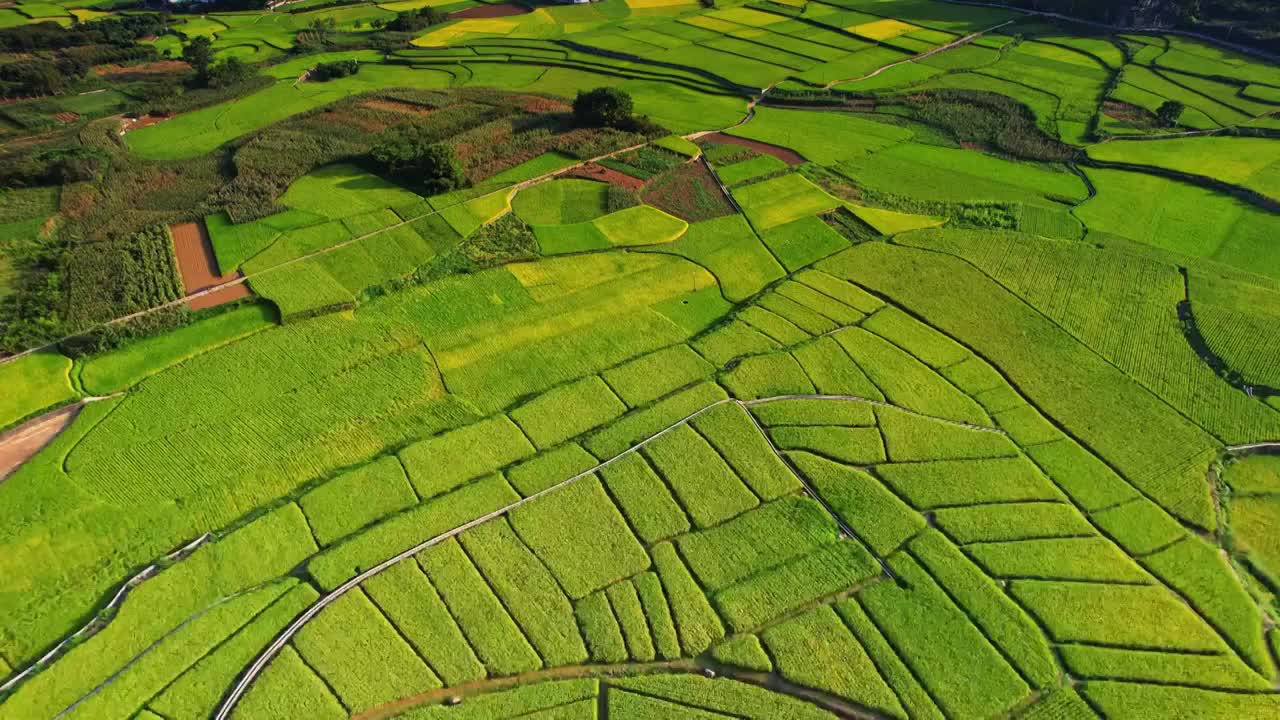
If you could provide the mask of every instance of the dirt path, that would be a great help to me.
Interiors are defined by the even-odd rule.
[[[82,403],[76,403],[35,418],[5,433],[0,436],[0,482],[5,479],[23,464],[51,442],[61,432],[72,423],[83,407]]]
[[[220,274],[211,242],[203,222],[190,222],[170,226],[175,251],[184,287],[187,293],[189,307],[193,310],[203,309],[250,296],[249,288],[241,282],[211,293],[202,292],[225,285],[243,275],[238,271],[225,275]]]
[[[719,131],[699,135],[699,139],[721,144],[732,144],[751,149],[763,154],[771,155],[791,166],[803,165],[807,160],[800,153],[788,148],[763,142],[735,136]]]

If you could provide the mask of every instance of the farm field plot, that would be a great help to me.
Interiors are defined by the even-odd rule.
[[[1022,11],[935,0],[612,0],[527,5],[444,0],[292,2],[261,10],[138,9],[105,0],[19,1],[0,8],[0,694],[0,720],[113,719],[708,720],[1273,718],[1280,712],[1280,70],[1266,59],[1172,33],[1125,32]],[[1234,40],[1255,42],[1253,0],[1240,0]]]

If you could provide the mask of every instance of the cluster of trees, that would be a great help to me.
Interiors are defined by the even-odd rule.
[[[395,19],[388,21],[379,18],[372,21],[372,28],[377,29],[383,29],[395,32],[416,32],[431,26],[443,23],[448,20],[448,14],[434,7],[428,7],[399,13]]]
[[[211,40],[205,36],[199,36],[192,39],[183,49],[183,59],[187,61],[195,71],[194,83],[199,87],[221,88],[233,86],[242,82],[254,74],[252,66],[235,57],[229,57],[215,64],[213,60],[213,52]]]
[[[353,59],[319,63],[310,73],[310,79],[317,81],[325,81],[345,77],[356,74],[359,69],[359,62]]]
[[[416,126],[411,126],[393,133],[372,149],[370,155],[384,173],[406,184],[420,189],[427,195],[440,194],[465,187],[467,183],[463,168],[451,146],[437,141]]]
[[[87,45],[105,45],[128,46],[139,38],[159,33],[167,21],[167,14],[149,13],[143,14],[119,15],[89,23],[79,23],[65,28],[51,21],[30,24],[0,29],[0,51],[15,52],[29,52],[39,50],[54,50]]]
[[[664,134],[665,130],[651,121],[647,117],[634,115],[634,101],[627,92],[613,87],[600,87],[587,91],[579,91],[572,104],[574,121],[582,127],[609,128],[629,132],[649,135]]]

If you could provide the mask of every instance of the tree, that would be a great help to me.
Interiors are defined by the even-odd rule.
[[[394,19],[384,25],[387,30],[399,32],[415,32],[424,28],[442,23],[448,20],[448,14],[434,7],[428,7],[399,13]]]
[[[588,91],[579,91],[573,103],[573,114],[579,124],[588,127],[624,127],[632,122],[633,102],[630,94],[615,88],[601,87]]]
[[[466,186],[466,180],[462,168],[455,155],[452,147],[441,143],[432,143],[410,130],[394,134],[372,149],[371,157],[391,175],[420,186],[429,194],[443,193]]]
[[[201,85],[208,85],[210,78],[210,69],[213,55],[210,38],[204,36],[196,36],[183,49],[183,59],[195,69],[197,82]]]
[[[253,74],[253,67],[236,57],[230,57],[209,69],[208,86],[213,87],[229,87],[245,81]]]
[[[1158,109],[1156,115],[1160,124],[1165,127],[1174,127],[1178,121],[1185,108],[1183,103],[1172,100],[1166,100]]]

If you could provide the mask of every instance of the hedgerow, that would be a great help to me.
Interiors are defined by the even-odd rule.
[[[765,427],[789,426],[875,426],[875,418],[872,404],[853,401],[806,399],[786,399],[751,405],[751,411]]]
[[[533,454],[534,449],[520,429],[505,416],[498,416],[416,443],[400,451],[399,456],[419,496],[425,499],[448,491],[466,482]]]
[[[786,562],[819,546],[837,540],[838,530],[822,507],[810,498],[791,497],[772,502],[745,513],[714,528],[684,535],[677,540],[677,547],[702,586],[714,591]]]
[[[701,589],[691,575],[672,544],[665,542],[653,547],[651,552],[654,566],[667,600],[683,652],[691,656],[698,655],[724,636],[724,627]],[[640,587],[641,595],[643,600],[645,587]],[[663,644],[659,638],[658,649],[662,650]],[[654,615],[650,612],[649,617],[652,624]]]
[[[416,561],[409,559],[396,564],[361,584],[362,588],[447,687],[485,678],[485,668],[478,659],[434,586],[430,582]]]
[[[1025,458],[1012,457],[971,460],[948,460],[913,462],[877,466],[877,474],[910,503],[918,508],[998,502],[1039,501],[1059,501],[1062,497],[1055,487]]]
[[[687,424],[675,428],[645,447],[642,451],[669,485],[695,525],[701,528],[712,526],[758,505],[759,499],[743,483],[709,443]]]
[[[1143,586],[1025,580],[1014,580],[1009,585],[1011,595],[1039,621],[1053,641],[1060,643],[1079,642],[1147,649],[1185,650],[1218,653],[1225,649],[1222,641],[1198,616],[1167,589],[1154,585]]]
[[[365,710],[421,691],[440,687],[442,683],[361,590],[354,590],[326,607],[294,637],[293,646],[306,663],[324,678],[345,706],[355,711]]]
[[[891,559],[890,566],[896,577],[907,585],[890,582],[877,583],[858,595],[863,607],[947,716],[965,717],[987,716],[1006,711],[1028,695],[1030,689],[963,612],[958,609],[920,566],[908,556],[900,554]],[[918,631],[925,623],[932,629],[927,635]]]
[[[622,663],[628,659],[628,651],[618,623],[604,591],[598,591],[581,599],[577,602],[575,611],[579,628],[589,650],[591,660],[602,663]]]
[[[754,629],[782,614],[820,598],[846,590],[872,577],[880,570],[868,552],[855,541],[845,540],[824,545],[810,553],[724,589],[714,596],[714,602],[734,632],[743,632]]]
[[[789,453],[790,459],[811,484],[823,500],[877,555],[888,556],[926,525],[924,518],[906,505],[874,478],[862,471],[804,452]]]
[[[534,649],[457,542],[452,539],[419,553],[416,559],[442,598],[489,676],[513,675],[541,668],[543,663]]]
[[[791,682],[830,693],[886,715],[904,718],[905,712],[892,690],[882,679],[868,655],[830,606],[822,606],[783,623],[765,629],[761,636],[776,661],[778,674]]]
[[[876,627],[856,599],[851,598],[834,604],[840,616],[876,666],[879,673],[896,693],[900,702],[910,717],[927,718],[931,720],[941,720],[943,715],[933,700],[898,654]]]
[[[632,660],[646,662],[654,660],[656,654],[652,638],[637,591],[631,582],[620,582],[608,587],[605,591],[610,606],[622,632],[626,643],[627,653]]]
[[[578,664],[586,659],[586,652],[574,621],[572,605],[548,570],[514,534],[505,519],[499,518],[465,532],[459,538],[462,545],[547,665],[552,666]]]
[[[513,511],[509,519],[517,534],[548,567],[572,599],[579,599],[618,580],[631,576],[648,568],[649,558],[604,490],[598,478],[586,478]]]
[[[301,497],[298,501],[319,544],[325,546],[378,519],[415,504],[417,499],[399,462],[395,457],[384,457],[364,467],[343,474],[323,484]]]
[[[519,500],[519,495],[499,476],[495,475],[418,505],[332,547],[307,562],[307,572],[325,589],[333,589],[349,578],[438,534]]]
[[[747,412],[739,405],[724,405],[712,409],[692,421],[692,425],[726,461],[742,480],[763,500],[771,500],[798,489],[799,484],[786,466],[773,451]]]
[[[800,345],[793,350],[792,354],[813,384],[817,392],[824,394],[846,395],[875,400],[885,400],[883,394],[835,340],[829,337],[822,337]]]
[[[1007,503],[961,507],[941,508],[933,512],[936,525],[953,541],[959,544],[1027,539],[1092,535],[1095,531],[1089,521],[1073,505],[1057,502],[1032,502],[1028,503]],[[1098,516],[1094,514],[1093,519],[1098,522]]]
[[[590,376],[574,383],[553,389],[511,411],[511,417],[533,441],[536,447],[546,448],[599,426],[623,414],[627,409],[599,376]]]
[[[1059,673],[1053,653],[1039,628],[1027,614],[1003,593],[1000,587],[983,573],[937,531],[929,530],[912,540],[909,547],[913,557],[930,573],[932,577],[967,614],[992,643],[1001,650],[1014,666],[1035,687],[1047,687],[1056,683]]]

